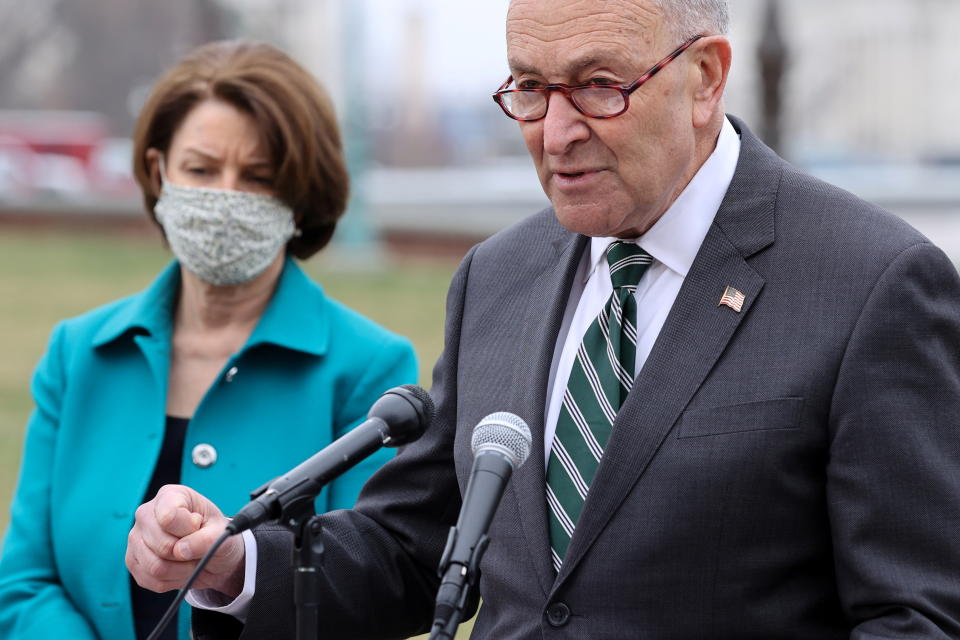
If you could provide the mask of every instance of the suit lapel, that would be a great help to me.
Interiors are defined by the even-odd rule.
[[[773,243],[776,194],[782,162],[750,133],[741,122],[731,119],[738,131],[742,131],[741,152],[735,177],[674,303],[657,340],[626,401],[617,415],[612,433],[569,547],[556,586],[571,573],[645,471],[660,445],[721,355],[740,324],[748,316],[764,285],[764,279],[749,266],[745,259]],[[744,293],[745,300],[739,312],[718,303],[728,285]]]
[[[544,411],[547,395],[547,385],[558,333],[561,327],[568,296],[582,254],[587,244],[587,238],[563,231],[563,236],[552,241],[557,250],[551,263],[534,267],[541,272],[531,279],[527,303],[519,320],[536,337],[520,346],[511,378],[516,395],[511,404],[530,427],[533,440],[530,456],[513,476],[512,484],[527,548],[544,594],[548,593],[554,580],[550,557],[544,485]]]

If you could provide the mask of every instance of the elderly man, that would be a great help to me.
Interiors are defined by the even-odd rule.
[[[480,585],[484,602],[473,631],[478,639],[958,638],[960,628],[960,281],[944,254],[900,220],[785,164],[722,107],[731,54],[722,0],[513,0],[506,23],[511,77],[494,96],[507,115],[517,120],[552,206],[471,249],[450,287],[445,350],[435,369],[436,420],[427,432],[370,481],[355,509],[327,515],[322,620],[325,637],[399,637],[427,627],[437,587],[436,568],[472,462],[469,445],[472,426],[487,413],[506,409],[526,419],[534,433],[534,451],[512,480],[492,524]],[[200,612],[195,617],[197,637],[293,637],[289,535],[262,527],[245,542],[231,538],[201,578],[198,599],[211,609],[220,595],[227,613]],[[225,523],[216,507],[184,487],[169,487],[138,513],[127,562],[142,585],[163,590],[179,585]]]

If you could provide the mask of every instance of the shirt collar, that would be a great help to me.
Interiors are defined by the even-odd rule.
[[[307,277],[293,259],[288,257],[273,295],[258,323],[242,351],[264,344],[270,344],[314,355],[321,355],[326,352],[328,337],[328,320],[323,290]],[[145,291],[129,299],[100,329],[94,337],[93,347],[99,347],[130,333],[145,333],[156,339],[169,339],[172,329],[173,308],[180,285],[180,265],[173,260]]]
[[[634,241],[655,259],[682,277],[686,276],[712,223],[734,175],[740,151],[740,139],[729,120],[724,118],[716,148],[683,191],[655,224],[642,236]],[[591,239],[590,267],[585,280],[592,276],[610,244],[619,239],[607,237],[596,237]]]

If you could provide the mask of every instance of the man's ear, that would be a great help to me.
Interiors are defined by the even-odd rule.
[[[159,197],[162,185],[161,181],[160,172],[161,152],[154,148],[148,148],[145,154],[145,159],[148,173],[153,190],[153,196]]]
[[[693,96],[693,125],[697,128],[703,127],[716,119],[717,109],[721,108],[723,95],[732,60],[732,50],[729,40],[723,36],[709,36],[702,39],[694,45],[696,69]]]

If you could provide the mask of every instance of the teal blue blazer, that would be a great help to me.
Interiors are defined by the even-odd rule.
[[[179,265],[174,262],[143,292],[58,324],[31,384],[36,406],[29,422],[22,465],[0,564],[0,638],[7,640],[122,640],[134,637],[128,574],[124,562],[127,535],[150,480],[163,440],[173,309],[180,282]],[[250,491],[289,469],[363,420],[371,404],[389,387],[416,382],[417,368],[411,344],[331,299],[288,258],[273,297],[246,345],[227,362],[223,371],[205,395],[188,425],[180,481],[210,498],[229,515],[248,501]],[[317,500],[317,511],[351,507],[364,481],[393,454],[385,448],[327,487]],[[192,462],[192,448],[207,443],[217,451],[216,463],[203,469]],[[189,616],[184,608],[180,616],[180,638],[188,638]]]

